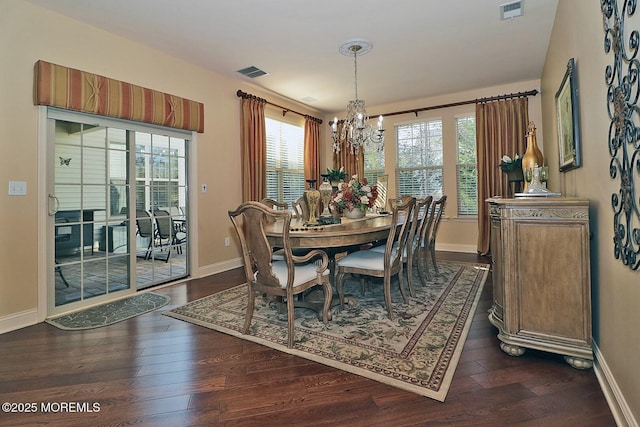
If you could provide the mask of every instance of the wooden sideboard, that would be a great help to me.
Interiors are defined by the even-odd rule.
[[[529,348],[561,354],[570,365],[578,369],[587,369],[593,366],[590,278],[589,221],[589,200],[554,197],[532,197],[511,199],[497,198],[488,199],[491,222],[491,248],[493,268],[494,299],[489,316],[490,322],[500,330],[498,335],[502,351],[513,356],[520,356]]]

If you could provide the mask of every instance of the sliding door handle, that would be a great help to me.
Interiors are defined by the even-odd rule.
[[[49,216],[53,216],[58,212],[60,204],[59,200],[56,195],[52,194],[48,194],[48,212]]]

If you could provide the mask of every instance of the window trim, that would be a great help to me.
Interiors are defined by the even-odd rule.
[[[267,119],[284,124],[300,128],[302,132],[302,138],[301,142],[302,148],[301,162],[302,180],[302,190],[300,196],[306,187],[306,178],[304,175],[304,164],[305,156],[304,149],[305,131],[304,120],[296,120],[293,118],[284,117],[265,111],[265,135],[266,133],[266,119]],[[267,190],[266,196],[281,201],[289,202],[289,210],[293,210],[293,203],[299,196],[292,200],[286,200],[283,192],[283,197],[278,196],[274,197],[269,194],[269,183],[268,176],[270,169],[268,164],[265,169],[265,178]],[[278,175],[278,171],[282,171],[282,168],[276,168],[275,171]],[[282,180],[283,176],[279,173],[280,177],[276,179]],[[265,151],[269,150],[267,145]],[[294,171],[292,168],[288,170]]]
[[[445,121],[442,116],[433,116],[435,117],[424,118],[395,124],[394,128],[396,149],[395,178],[396,195],[402,194],[400,183],[400,173],[406,171],[423,171],[428,174],[431,171],[440,171],[442,178],[441,188],[437,191],[430,194],[418,195],[420,197],[431,195],[438,196],[446,193],[445,186],[446,161],[445,154]],[[398,132],[400,128],[420,124],[425,124],[428,128],[428,123],[439,122],[440,126],[440,134],[442,150],[442,162],[438,165],[427,165],[407,167],[399,167],[401,152],[399,148],[399,143]],[[426,137],[424,142],[427,142]]]
[[[478,197],[477,176],[478,171],[477,154],[477,146],[476,144],[475,155],[476,160],[475,164],[465,163],[458,163],[460,152],[458,134],[458,127],[459,119],[464,119],[473,118],[474,122],[474,129],[477,124],[475,113],[468,112],[470,113],[461,113],[454,116],[455,139],[456,149],[456,156],[455,160],[456,172],[455,170],[456,178],[456,213],[458,218],[465,219],[473,219],[478,217],[478,204],[476,203],[476,213],[461,213],[460,194],[460,190],[459,171],[461,167],[475,167],[476,175],[476,201]]]

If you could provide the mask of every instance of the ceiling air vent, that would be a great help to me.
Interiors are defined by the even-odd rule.
[[[238,72],[250,78],[254,78],[262,76],[268,74],[268,73],[254,66],[250,66],[240,70],[238,70]]]
[[[520,1],[511,2],[500,5],[501,16],[501,20],[512,19],[523,15],[523,6],[524,0],[518,0]]]

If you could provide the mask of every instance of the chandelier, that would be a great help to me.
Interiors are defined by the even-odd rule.
[[[354,63],[355,99],[348,102],[346,118],[343,121],[340,131],[338,129],[338,120],[336,116],[331,124],[333,133],[333,149],[336,153],[340,151],[340,145],[343,143],[348,145],[352,154],[358,154],[362,146],[367,148],[374,147],[379,151],[383,149],[384,139],[383,119],[380,115],[375,129],[369,122],[369,116],[366,110],[364,100],[358,99],[357,64],[357,59],[358,55],[363,55],[369,52],[372,48],[372,44],[365,40],[351,40],[342,44],[339,49],[340,53],[349,56],[353,55]]]

